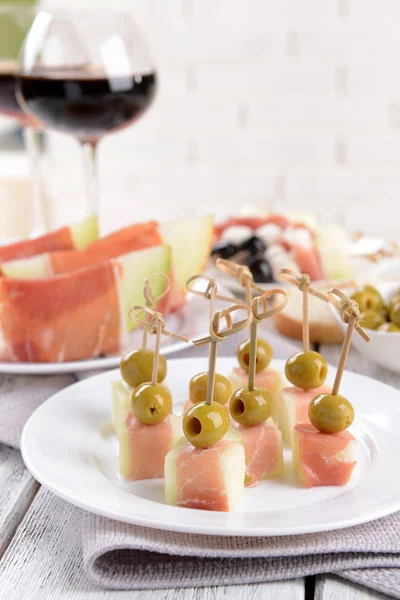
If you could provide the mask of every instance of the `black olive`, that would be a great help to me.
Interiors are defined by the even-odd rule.
[[[232,257],[237,254],[239,250],[237,246],[232,243],[221,242],[216,244],[213,248],[211,252],[211,256],[219,257],[224,259],[228,259]]]
[[[246,261],[249,268],[254,278],[255,282],[260,283],[269,283],[274,281],[273,275],[271,267],[269,263],[263,256],[258,255]]]
[[[264,254],[266,247],[265,242],[260,238],[256,236],[252,236],[246,240],[241,244],[240,249],[248,252],[250,256],[255,256]]]

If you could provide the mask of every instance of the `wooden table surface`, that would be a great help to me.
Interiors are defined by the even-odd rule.
[[[288,600],[362,600],[387,597],[330,575],[263,584],[150,591],[113,591],[101,589],[94,585],[86,578],[82,565],[80,510],[55,496],[37,483],[25,467],[19,451],[0,444],[0,599],[14,600],[81,599],[118,600],[128,598],[132,600],[212,600],[232,599],[237,600],[255,599]],[[352,349],[346,368],[373,377],[396,387],[400,387],[400,377],[372,364]],[[340,348],[327,346],[320,349],[330,363],[337,364]]]

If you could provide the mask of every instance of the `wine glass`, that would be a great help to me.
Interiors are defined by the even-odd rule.
[[[24,141],[30,158],[31,166],[32,200],[31,236],[42,234],[46,229],[43,211],[41,181],[41,134],[36,120],[30,115],[26,114],[18,102],[16,95],[16,85],[18,69],[18,58],[25,36],[34,20],[35,10],[33,6],[28,6],[29,0],[24,5],[0,4],[0,112],[17,120],[23,128]]]
[[[83,148],[88,208],[88,213],[98,212],[98,197],[96,163],[96,151],[99,141],[105,134],[129,126],[150,107],[156,92],[157,82],[155,70],[145,42],[137,30],[130,15],[126,13],[106,10],[75,11],[61,10],[43,10],[37,14],[21,50],[18,84],[18,97],[26,112],[41,122],[44,127],[71,134],[77,138]]]

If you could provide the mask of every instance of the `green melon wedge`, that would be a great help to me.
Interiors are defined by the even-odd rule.
[[[93,214],[84,220],[78,223],[71,225],[70,228],[71,235],[76,249],[81,249],[85,247],[90,243],[99,238],[99,234],[98,219],[96,214]]]
[[[336,224],[332,225],[320,226],[316,233],[316,245],[319,255],[325,279],[332,280],[351,279],[353,276],[353,270],[349,254],[349,241],[345,230],[340,226]]]
[[[1,267],[1,272],[4,276],[19,279],[38,279],[50,276],[52,274],[50,261],[48,252],[27,258],[16,259],[2,264]]]
[[[173,267],[174,281],[177,288],[181,290],[186,290],[186,281],[192,276],[203,271],[205,267],[210,254],[212,243],[214,227],[213,219],[213,215],[205,215],[200,217],[181,219],[172,221],[168,221],[160,225],[160,231],[165,243],[171,246],[173,259]]]
[[[123,315],[126,330],[131,331],[137,327],[129,318],[129,310],[133,305],[144,306],[144,296],[143,292],[144,280],[151,277],[154,273],[160,273],[169,276],[172,264],[171,247],[164,245],[136,251],[113,260],[117,269],[122,268],[123,272],[122,277],[119,277],[119,291],[121,315]],[[167,285],[160,276],[152,281],[153,290],[156,296],[161,295]]]

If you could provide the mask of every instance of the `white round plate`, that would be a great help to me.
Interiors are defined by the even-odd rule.
[[[92,370],[103,370],[115,368],[119,366],[122,351],[117,355],[109,356],[71,362],[39,363],[20,362],[16,363],[8,362],[0,362],[0,373],[9,374],[41,375],[52,374],[80,372]],[[184,306],[166,317],[166,328],[180,333],[191,339],[207,335],[209,328],[209,308],[202,298],[190,296]],[[188,345],[184,342],[162,335],[161,346],[162,354],[167,355],[180,350]],[[137,329],[129,335],[128,349],[137,347],[141,344],[142,334],[141,330]],[[147,342],[150,348],[155,343],[152,335]],[[221,286],[221,293],[226,293]],[[218,303],[218,307],[223,308],[222,304]]]
[[[299,488],[293,478],[289,451],[285,450],[285,481],[262,481],[258,487],[246,490],[244,501],[236,511],[231,513],[212,512],[168,506],[164,500],[163,480],[122,482],[117,473],[118,444],[109,424],[111,405],[110,382],[119,378],[119,371],[111,371],[79,382],[58,393],[37,409],[24,428],[21,447],[24,460],[34,477],[60,497],[86,510],[114,519],[143,526],[188,533],[235,536],[263,536],[311,533],[341,528],[373,520],[400,509],[400,483],[396,473],[396,461],[400,454],[400,392],[377,381],[349,372],[344,374],[341,390],[354,403],[357,424],[351,428],[358,441],[358,463],[349,484],[343,487]],[[192,375],[207,368],[207,359],[191,358],[169,360],[167,381],[172,391],[177,411],[187,397],[188,384]],[[234,358],[220,358],[217,370],[227,375],[236,363]],[[273,361],[273,367],[283,369],[284,361]],[[333,382],[334,371],[331,367],[328,384]]]

